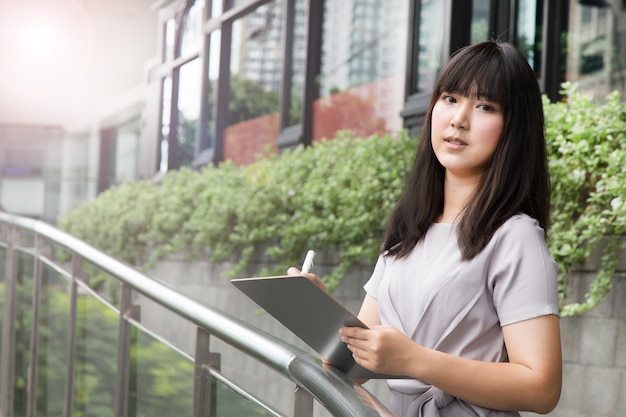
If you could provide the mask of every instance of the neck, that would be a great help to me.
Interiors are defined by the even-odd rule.
[[[446,175],[444,186],[444,206],[443,211],[437,222],[442,223],[453,223],[459,220],[476,189],[478,182],[476,178],[466,179],[452,178],[448,175]]]

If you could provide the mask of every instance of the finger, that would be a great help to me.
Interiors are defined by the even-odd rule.
[[[302,271],[295,267],[289,267],[287,270],[287,275],[292,276],[303,276],[309,279],[311,282],[324,291],[327,292],[327,288],[323,280],[313,273],[302,273]]]
[[[345,327],[341,329],[340,330],[340,334],[348,338],[362,340],[367,340],[368,338],[368,333],[367,329],[365,329],[358,327]]]
[[[313,273],[304,273],[306,274],[301,274],[303,275],[313,282],[315,285],[321,289],[326,292],[327,290],[326,286],[322,279]]]
[[[298,268],[294,267],[289,267],[287,271],[287,275],[297,276],[298,275],[302,275],[300,270]]]
[[[355,345],[349,343],[348,348],[352,355],[352,356],[357,363],[362,366],[368,363],[367,353],[368,352],[364,350]]]

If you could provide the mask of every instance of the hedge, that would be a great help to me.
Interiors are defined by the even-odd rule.
[[[262,158],[252,165],[238,168],[229,162],[196,170],[185,168],[167,173],[161,184],[145,181],[129,182],[110,189],[66,215],[58,222],[61,228],[112,255],[135,265],[146,267],[171,254],[185,251],[193,257],[210,255],[213,262],[236,261],[230,276],[235,276],[245,269],[253,252],[261,247],[277,268],[266,273],[281,273],[302,258],[307,248],[320,248],[337,254],[338,263],[334,272],[324,278],[332,291],[350,269],[365,262],[373,264],[378,253],[387,217],[402,188],[414,156],[417,140],[406,133],[358,138],[343,130],[334,138]],[[599,101],[581,94],[575,84],[565,83],[563,92],[565,100],[554,104],[543,98],[553,203],[549,244],[551,252],[561,268],[559,280],[563,315],[577,314],[592,308],[609,292],[626,223],[626,109],[617,91]],[[585,262],[598,250],[603,251],[599,271],[583,303],[565,304],[570,292],[568,274]]]

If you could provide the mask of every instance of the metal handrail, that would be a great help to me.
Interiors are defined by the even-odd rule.
[[[131,288],[192,322],[202,329],[277,371],[314,397],[331,413],[336,416],[392,416],[393,414],[372,395],[341,372],[333,368],[326,369],[310,354],[238,319],[226,313],[194,301],[170,287],[141,273],[132,267],[100,251],[86,243],[42,221],[0,212],[0,222],[27,230],[58,244],[112,275]]]

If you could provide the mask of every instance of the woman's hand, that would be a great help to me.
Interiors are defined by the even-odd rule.
[[[345,327],[340,330],[342,338],[352,353],[356,362],[365,368],[378,373],[393,375],[411,376],[411,368],[419,359],[421,347],[396,328],[386,325],[377,325],[367,329],[356,327]]]
[[[302,273],[298,268],[294,267],[290,267],[287,271],[287,275],[296,276],[304,276],[313,282],[313,283],[327,293],[327,289],[325,284],[321,278],[320,278],[316,275],[312,273]]]

